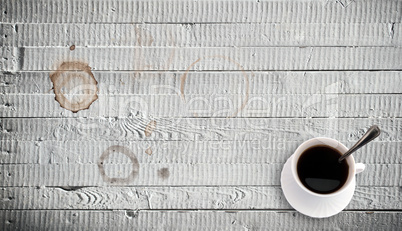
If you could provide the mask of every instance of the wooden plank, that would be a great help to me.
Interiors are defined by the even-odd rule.
[[[343,94],[366,94],[387,93],[391,94],[402,93],[402,71],[333,71],[329,72],[323,71],[297,71],[293,72],[283,71],[273,71],[271,72],[246,72],[249,82],[249,94],[273,95],[278,94],[326,94],[330,93]],[[126,72],[92,71],[97,81],[98,93],[104,95],[125,95],[129,94],[142,95],[180,95],[180,80],[185,73],[180,71],[168,72]],[[245,84],[245,75],[241,72],[195,72],[191,71],[187,75],[184,92],[185,95],[205,95],[226,93],[231,94],[242,94],[246,93]],[[0,73],[0,92],[4,94],[54,94],[51,90],[53,85],[49,77],[53,72],[32,72]]]
[[[402,47],[261,47],[239,48],[235,47],[225,48],[194,48],[172,47],[155,48],[145,47],[116,47],[112,48],[80,47],[72,51],[68,48],[48,48],[28,47],[26,48],[13,48],[11,53],[7,53],[4,57],[9,60],[16,60],[12,62],[4,62],[3,71],[41,71],[56,70],[62,62],[79,61],[87,63],[94,70],[106,70],[110,71],[125,70],[150,70],[154,71],[175,70],[195,70],[199,71],[212,70],[220,71],[225,70],[241,71],[256,70],[371,70],[402,70],[402,65],[399,59],[402,55]]]
[[[392,30],[390,30],[390,23],[273,23],[251,24],[247,23],[233,24],[76,24],[60,24],[0,24],[0,29],[7,37],[3,39],[3,46],[28,47],[26,46],[39,47],[59,46],[69,47],[73,45],[79,47],[94,46],[98,47],[107,46],[124,46],[163,47],[169,46],[184,47],[228,47],[235,46],[239,47],[278,46],[402,46],[402,26],[399,22],[391,24]]]
[[[0,204],[0,209],[28,209],[41,210],[46,209],[57,210],[61,209],[72,210],[77,209],[94,210],[129,209],[133,210],[154,209],[245,209],[292,209],[283,196],[282,190],[279,186],[267,187],[245,187],[241,186],[237,187],[219,187],[91,187],[79,188],[59,187],[55,188],[43,187],[7,187],[0,190],[0,197],[3,198]],[[402,203],[400,199],[400,187],[357,187],[351,203],[347,206],[346,210],[402,210]]]
[[[214,141],[103,141],[32,141],[6,140],[0,141],[0,164],[24,164],[28,163],[35,164],[89,164],[96,163],[103,152],[113,145],[120,145],[131,149],[136,156],[140,164],[145,163],[164,163],[168,164],[181,163],[284,163],[287,159],[296,149],[303,141],[275,140],[256,140]],[[402,142],[379,141],[374,141],[367,147],[362,149],[355,156],[355,160],[359,162],[373,164],[402,164]],[[127,163],[128,159],[123,155],[115,155],[111,160],[114,164]],[[352,147],[355,141],[340,140],[346,147]]]
[[[38,1],[6,0],[2,6],[1,22],[24,23],[77,23],[82,22],[89,23],[98,22],[117,23],[195,23],[199,22],[205,23],[224,22],[228,23],[245,22],[254,22],[258,23],[267,22],[298,22],[305,23],[309,22],[322,23],[355,22],[359,23],[366,22],[401,22],[401,2],[396,0],[387,0],[379,2],[374,0],[366,1],[328,1],[324,2],[318,1],[279,1],[275,0],[267,1],[236,1],[232,2],[224,1],[173,1],[169,2],[147,1],[130,1],[126,0],[114,1],[97,1],[93,0],[85,2],[69,0],[57,1],[48,1],[44,0]]]
[[[248,163],[183,163],[173,163],[141,164],[135,168],[128,157],[126,164],[118,164],[110,163],[109,159],[105,160],[100,167],[96,164],[14,164],[0,165],[0,173],[3,177],[3,181],[2,186],[104,186],[110,185],[125,186],[276,186],[280,185],[280,175],[284,164]],[[358,186],[387,186],[389,187],[402,185],[402,180],[400,177],[402,173],[402,166],[399,164],[366,164],[366,171],[355,178]],[[139,172],[134,178],[129,176],[134,172]],[[104,174],[100,170],[104,170]]]
[[[72,109],[68,110],[55,100],[55,96],[51,93],[44,95],[18,95],[12,94],[0,95],[0,101],[3,109],[0,113],[0,117],[116,117],[123,118],[128,117],[134,113],[139,113],[153,117],[168,117],[172,118],[205,117],[222,118],[231,117],[254,118],[313,117],[330,117],[334,118],[353,117],[372,117],[376,118],[387,117],[402,117],[401,105],[402,94],[379,94],[372,94],[368,95],[356,94],[341,95],[335,94],[281,94],[277,95],[267,94],[250,95],[240,94],[204,94],[200,95],[186,94],[184,98],[179,95],[104,95],[98,94],[98,99],[90,105],[89,110],[82,110],[77,113]],[[72,102],[83,101],[91,95],[78,93],[70,95]]]
[[[140,140],[179,141],[219,141],[226,140],[239,141],[262,140],[274,142],[292,141],[302,142],[313,137],[325,136],[344,141],[357,141],[371,125],[376,124],[381,128],[382,134],[375,140],[380,141],[401,141],[402,119],[398,118],[369,118],[365,119],[351,118],[330,119],[308,118],[235,118],[228,119],[222,118],[162,118],[156,119],[156,128],[149,137],[145,136],[145,127],[155,118],[137,116],[129,118],[4,118],[0,119],[1,140],[37,141],[39,143],[43,141],[70,141],[75,140],[86,141],[90,140],[107,141],[136,141]]]
[[[12,210],[6,210],[0,214],[0,227],[4,230],[81,230],[84,223],[87,229],[96,230],[114,230],[117,226],[119,230],[224,230],[228,229],[233,230],[259,230],[270,229],[277,230],[281,229],[286,230],[322,230],[330,228],[336,230],[350,230],[358,228],[364,230],[398,230],[402,225],[402,213],[397,211],[395,212],[386,212],[378,211],[374,212],[356,211],[345,211],[335,216],[325,219],[316,219],[308,217],[294,211],[135,211],[131,210],[123,211],[52,211],[24,210],[20,211]]]

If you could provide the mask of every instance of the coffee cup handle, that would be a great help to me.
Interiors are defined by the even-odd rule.
[[[366,164],[360,163],[356,163],[355,166],[355,170],[356,174],[360,173],[364,171],[366,166],[364,165]]]

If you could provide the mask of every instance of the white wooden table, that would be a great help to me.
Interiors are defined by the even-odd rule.
[[[402,1],[347,0],[253,1],[81,1],[2,0],[1,6],[0,141],[0,230],[189,230],[265,229],[270,230],[401,230],[402,224],[402,135]],[[312,137],[325,136],[337,139],[349,147],[373,124],[379,125],[383,132],[377,140],[354,155],[355,159],[366,164],[366,171],[357,176],[357,188],[352,201],[342,213],[326,219],[313,219],[296,212],[287,202],[280,187],[280,173],[285,161],[302,142]]]

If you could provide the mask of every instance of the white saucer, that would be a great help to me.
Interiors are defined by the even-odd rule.
[[[290,170],[292,155],[286,162],[282,171],[281,176],[281,186],[285,197],[291,206],[299,212],[305,215],[316,218],[320,218],[329,217],[334,215],[340,212],[348,205],[352,198],[354,193],[355,187],[355,178],[351,183],[346,190],[342,192],[342,193],[332,197],[318,197],[308,193],[304,190],[298,186],[291,173],[291,168]]]

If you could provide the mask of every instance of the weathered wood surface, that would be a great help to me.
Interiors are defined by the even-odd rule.
[[[326,75],[326,72],[284,72],[250,73],[245,80],[244,73],[222,73],[216,72],[188,73],[185,85],[180,81],[184,73],[144,73],[138,74],[131,72],[121,74],[101,72],[95,75],[99,84],[98,99],[91,106],[91,110],[87,110],[76,113],[70,113],[60,106],[58,102],[54,100],[53,86],[47,73],[24,72],[13,74],[5,74],[1,76],[2,83],[0,101],[4,107],[0,114],[4,117],[93,117],[97,116],[110,117],[127,117],[132,109],[157,117],[229,117],[235,115],[241,117],[400,117],[402,112],[399,110],[401,103],[400,89],[398,83],[402,82],[402,77],[399,72],[337,72]],[[359,87],[354,84],[360,82],[364,82]],[[242,103],[246,103],[241,111]],[[81,86],[77,85],[78,91]],[[181,91],[182,86],[186,87]]]
[[[0,230],[78,230],[84,227],[94,230],[162,230],[209,229],[213,230],[242,229],[300,230],[325,229],[354,230],[399,230],[402,225],[402,164],[402,61],[402,1],[392,0],[268,1],[142,1],[4,0],[0,6],[0,180]],[[313,137],[324,136],[334,138],[351,147],[373,123],[379,125],[382,131],[381,136],[354,155],[357,162],[366,163],[366,171],[358,175],[356,192],[346,211],[327,219],[312,219],[294,211],[285,199],[280,186],[280,174],[285,161],[303,141]],[[56,89],[61,90],[74,99],[87,96],[78,77],[67,84],[79,87],[67,92],[67,86],[55,86],[51,79],[54,75],[93,76],[97,98],[88,109],[74,113],[55,100]]]
[[[2,186],[55,186],[59,185],[76,186],[105,186],[109,185],[128,186],[219,186],[231,186],[235,185],[242,186],[252,185],[265,186],[280,186],[280,174],[284,163],[271,164],[261,163],[172,163],[139,164],[139,168],[135,170],[128,157],[126,164],[114,164],[107,161],[103,162],[103,167],[106,172],[106,177],[124,179],[122,183],[104,179],[98,164],[9,164],[0,166],[0,173],[3,178]],[[366,164],[366,171],[356,177],[356,183],[361,186],[387,186],[394,187],[402,184],[402,166],[399,164]],[[138,171],[138,175],[132,181],[129,176],[132,171]],[[159,173],[163,168],[168,173],[164,176]]]
[[[243,186],[229,187],[225,186],[197,187],[96,187],[70,187],[66,186],[52,187],[45,187],[8,187],[0,189],[0,197],[3,198],[0,209],[34,209],[41,210],[45,209],[68,210],[95,210],[126,209],[130,210],[171,209],[183,210],[194,209],[237,209],[241,210],[262,209],[288,210],[292,208],[284,198],[281,188],[278,186]],[[402,209],[402,203],[400,199],[401,187],[367,187],[357,186],[353,199],[345,210],[398,210]],[[25,198],[24,201],[18,199]]]
[[[270,23],[285,22],[318,23],[347,23],[354,22],[359,23],[382,22],[389,23],[396,22],[402,22],[401,2],[397,0],[385,0],[380,2],[375,0],[364,1],[351,1],[347,0],[335,1],[295,1],[287,0],[249,1],[245,0],[237,1],[214,1],[210,0],[192,1],[183,0],[159,2],[154,0],[150,1],[143,0],[139,1],[120,0],[116,1],[72,1],[68,0],[56,1],[42,0],[38,1],[32,0],[25,1],[21,0],[6,0],[3,8],[1,22],[24,23],[75,23],[79,22],[96,23],[100,22],[107,23],[212,23],[220,22],[231,23],[241,22],[256,23],[266,22]]]
[[[291,71],[282,71],[260,72],[246,72],[249,82],[249,94],[254,95],[260,94],[262,95],[289,94],[293,95],[312,94],[402,94],[402,72],[398,71]],[[186,73],[182,71],[162,72],[126,72],[92,71],[98,83],[98,93],[104,95],[180,95],[180,78]],[[245,75],[240,72],[203,71],[199,72],[190,71],[187,76],[185,84],[184,95],[233,94],[245,94]],[[6,73],[2,72],[0,76],[0,93],[11,95],[29,95],[54,94],[51,90],[53,86],[49,76],[53,72],[26,72]]]
[[[402,101],[402,95],[366,95],[354,94],[346,95],[330,94],[326,95],[318,94],[292,94],[266,95],[262,94],[246,96],[242,94],[220,94],[198,95],[187,94],[184,101],[180,95],[153,95],[149,96],[139,95],[115,95],[107,96],[98,94],[98,100],[91,105],[91,109],[76,113],[68,112],[54,99],[54,95],[49,94],[45,95],[5,95],[0,97],[3,108],[0,116],[7,117],[127,117],[135,111],[155,117],[183,118],[194,117],[204,117],[223,118],[236,116],[249,118],[256,117],[270,118],[293,117],[331,117],[335,118],[352,117],[401,117],[402,113],[400,109]],[[248,97],[247,103],[242,111],[238,110],[246,99]]]
[[[99,83],[98,100],[91,105],[91,109],[73,113],[61,108],[58,102],[54,100],[53,86],[49,79],[50,72],[23,72],[12,74],[4,74],[0,77],[2,94],[0,100],[4,107],[0,114],[4,117],[80,117],[85,116],[126,117],[130,114],[130,110],[135,110],[157,117],[228,117],[237,112],[236,116],[241,117],[400,117],[402,113],[399,109],[401,104],[400,85],[402,78],[399,72],[379,72],[251,72],[246,75],[247,82],[243,73],[217,72],[188,73],[185,85],[180,81],[185,72],[143,73],[128,72],[118,73],[101,72],[93,74]],[[244,109],[238,110],[245,101]],[[183,85],[185,90],[180,91]]]
[[[341,230],[351,230],[355,229],[370,230],[398,230],[402,225],[402,213],[378,211],[374,212],[354,211],[346,211],[336,216],[331,217],[327,219],[313,219],[292,211],[221,211],[170,211],[162,210],[148,211],[123,210],[109,211],[59,211],[51,210],[39,211],[35,210],[29,211],[15,211],[5,210],[1,215],[0,226],[7,230],[51,230],[55,229],[66,230],[81,230],[84,223],[87,229],[96,230],[112,230],[117,228],[120,230],[142,229],[147,230],[198,230],[213,229],[224,230],[228,229],[233,230],[264,230],[268,229],[299,230],[313,230],[317,229],[322,230],[328,229]]]
[[[7,37],[2,40],[4,46],[24,47],[29,46],[41,47],[46,46],[79,47],[94,46],[98,47],[125,46],[160,47],[170,46],[185,47],[229,47],[233,46],[242,47],[276,46],[402,46],[402,24],[385,22],[382,23],[300,23],[265,23],[257,24],[243,23],[229,24],[225,23],[211,24],[130,24],[84,24],[80,23],[68,24],[0,24],[0,29]]]
[[[213,70],[220,71],[224,70],[228,71],[255,70],[261,71],[268,70],[402,70],[400,59],[402,55],[402,47],[251,47],[247,48],[235,47],[211,48],[171,47],[156,48],[152,47],[115,47],[111,48],[101,47],[79,47],[72,51],[67,47],[63,48],[47,47],[26,47],[22,48],[4,47],[2,51],[6,60],[2,60],[4,71],[44,71],[55,70],[62,62],[71,61],[81,61],[87,63],[94,70],[108,70],[112,71],[123,70],[157,71],[174,70],[195,70],[202,71]]]
[[[145,135],[146,126],[155,119],[136,116],[129,118],[2,118],[0,122],[2,133],[1,140],[25,140],[41,142],[46,140],[55,141],[87,140],[110,141],[156,140],[171,141],[215,141],[230,140],[235,141],[254,140],[282,142],[291,141],[302,142],[313,137],[324,136],[332,137],[341,141],[357,141],[372,124],[378,124],[382,130],[382,135],[375,140],[388,142],[395,141],[402,141],[401,133],[402,123],[402,118],[331,118],[223,118],[164,118],[156,119],[156,128],[149,137]]]
[[[114,145],[119,145],[130,148],[135,154],[139,163],[165,163],[169,164],[180,163],[190,163],[190,164],[201,163],[267,163],[271,164],[284,163],[290,155],[299,146],[300,142],[296,140],[264,139],[263,140],[255,139],[243,140],[240,139],[236,140],[216,140],[204,141],[180,140],[176,141],[156,140],[127,141],[99,140],[73,141],[39,140],[33,141],[11,140],[0,140],[0,146],[1,156],[0,163],[5,164],[42,164],[46,163],[53,164],[87,164],[96,163],[103,152],[108,148]],[[375,141],[371,143],[369,148],[362,149],[363,154],[355,155],[356,161],[371,164],[402,164],[402,141]],[[115,164],[127,163],[127,157],[123,155],[115,155],[110,161]],[[345,146],[350,147],[354,145],[355,140],[342,140],[341,141]],[[381,154],[380,158],[377,154]]]

